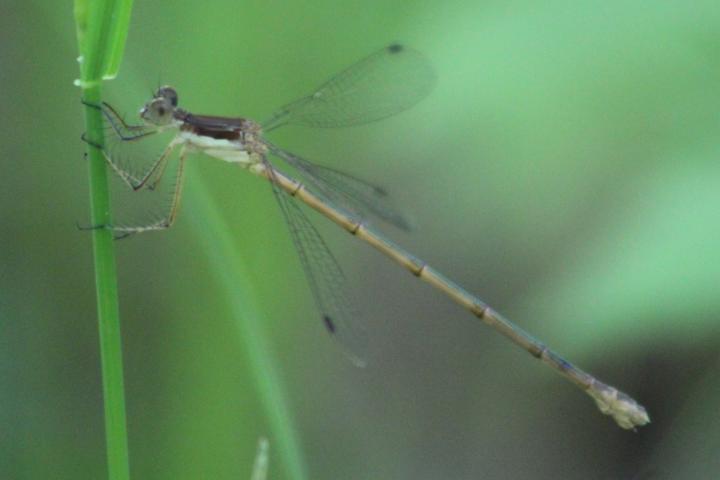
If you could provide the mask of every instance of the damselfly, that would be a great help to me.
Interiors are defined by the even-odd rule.
[[[259,123],[248,119],[197,115],[178,107],[178,94],[171,86],[160,87],[141,110],[142,125],[128,125],[108,103],[87,105],[101,110],[112,134],[121,142],[135,142],[162,132],[173,131],[175,135],[158,158],[141,171],[130,168],[108,146],[86,139],[94,146],[103,150],[107,163],[132,190],[153,189],[161,181],[173,151],[179,151],[171,204],[161,219],[146,225],[105,225],[120,237],[142,232],[169,228],[176,218],[182,183],[183,165],[188,153],[199,152],[237,165],[268,180],[288,224],[296,248],[326,329],[342,344],[355,363],[362,365],[365,360],[363,331],[346,288],[343,272],[320,235],[293,198],[303,202],[378,250],[467,309],[478,318],[551,367],[590,395],[603,413],[611,415],[622,428],[632,429],[650,422],[645,409],[630,397],[571,364],[423,261],[405,251],[369,226],[366,220],[368,212],[400,228],[408,228],[404,218],[383,205],[384,190],[359,178],[311,162],[269,142],[264,133],[289,124],[319,127],[338,127],[362,124],[392,116],[412,106],[428,95],[435,83],[435,73],[423,55],[412,49],[395,44],[371,54],[332,78],[311,94],[284,106],[266,121]],[[282,172],[270,159],[273,155],[293,167],[304,181],[299,181]]]

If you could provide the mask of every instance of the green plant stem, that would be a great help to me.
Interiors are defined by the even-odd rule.
[[[106,162],[100,149],[94,145],[104,145],[104,129],[102,113],[99,109],[85,106],[85,112],[87,148],[91,209],[91,223],[95,228],[92,233],[99,329],[108,475],[109,480],[129,480],[129,466],[119,309],[116,264],[112,233],[101,226],[111,225],[110,204]],[[74,6],[81,75],[80,82],[84,102],[97,105],[101,103],[101,78],[115,74],[120,61],[132,4],[131,0],[75,0]],[[112,65],[114,70],[109,73],[107,65]]]
[[[115,254],[111,230],[99,228],[92,231],[99,330],[104,406],[107,459],[110,480],[129,480],[129,466],[124,389],[121,339]],[[88,154],[92,226],[107,225],[111,223],[107,169],[101,150],[88,145]],[[99,144],[103,143],[103,119],[99,110],[92,108],[85,108],[86,116],[86,134],[88,139]],[[84,90],[83,94],[85,101],[92,103],[100,103],[100,86],[97,84]]]

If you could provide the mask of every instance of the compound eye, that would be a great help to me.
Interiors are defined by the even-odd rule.
[[[173,87],[168,86],[164,86],[159,88],[156,94],[156,98],[162,98],[167,99],[172,107],[177,107],[178,103],[178,95],[176,91]]]
[[[171,104],[169,99],[160,97],[155,99],[148,105],[144,111],[143,118],[150,123],[156,125],[161,126],[169,124],[172,121],[173,115],[172,115],[174,108]]]

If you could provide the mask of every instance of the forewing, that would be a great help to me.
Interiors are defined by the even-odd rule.
[[[433,68],[422,54],[405,46],[395,44],[386,47],[361,60],[335,76],[310,95],[284,106],[262,125],[266,132],[287,124],[292,124],[319,127],[338,127],[362,124],[392,116],[414,105],[430,93],[435,83],[436,78]]]

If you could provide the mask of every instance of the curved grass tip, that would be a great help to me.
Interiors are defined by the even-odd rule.
[[[258,441],[258,445],[252,473],[251,480],[266,480],[269,460],[269,442],[265,437],[261,437]]]

